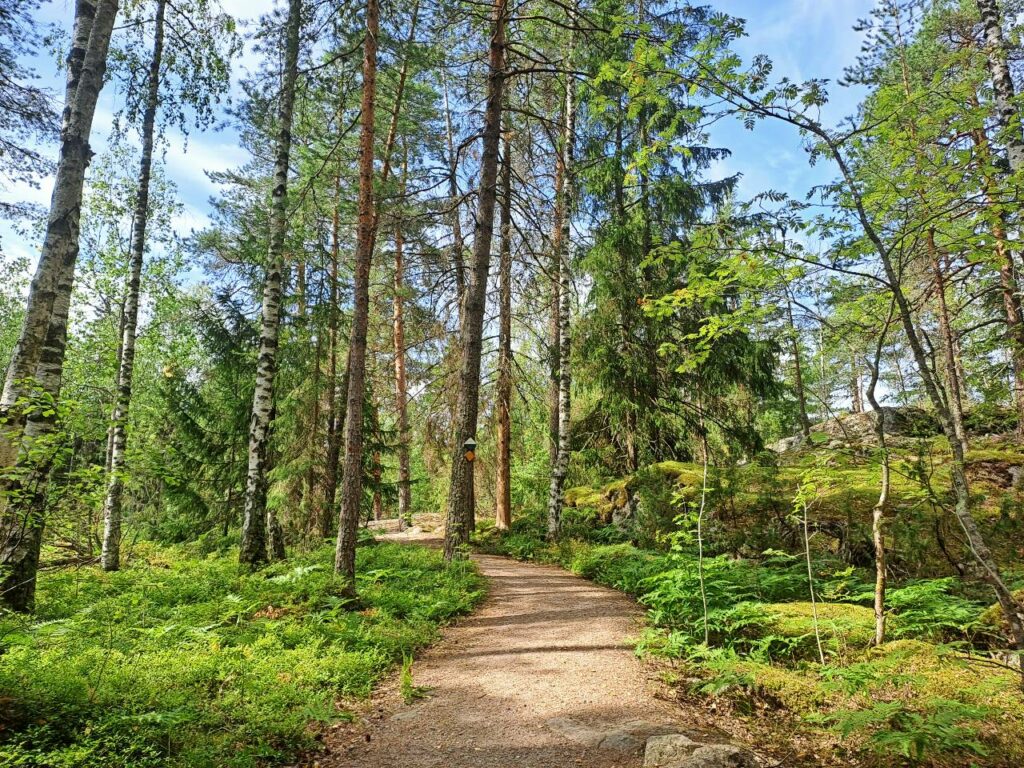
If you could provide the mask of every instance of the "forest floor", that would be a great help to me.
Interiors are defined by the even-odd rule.
[[[491,555],[473,555],[489,586],[488,598],[476,612],[443,632],[443,639],[414,661],[411,681],[397,679],[377,692],[354,723],[334,728],[326,738],[327,753],[317,758],[322,768],[464,768],[565,768],[576,765],[592,768],[641,767],[644,743],[651,734],[684,733],[699,738],[704,735],[681,721],[682,713],[667,697],[655,675],[633,652],[633,641],[642,628],[643,612],[631,598],[551,566],[529,564]],[[386,534],[385,539],[430,544],[437,534]]]

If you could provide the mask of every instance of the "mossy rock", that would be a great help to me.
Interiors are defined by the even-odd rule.
[[[1005,642],[1009,635],[1009,627],[1000,605],[995,603],[981,613],[978,619],[978,625],[983,634],[990,634]],[[1012,593],[1019,604],[1024,605],[1024,589],[1019,589]]]
[[[819,632],[827,655],[845,655],[850,649],[862,649],[868,647],[874,638],[874,609],[843,603],[817,603],[815,607],[809,602],[764,604],[765,611],[771,614],[770,631],[774,634],[785,638],[806,640],[798,648],[803,654],[816,653],[814,614],[816,609]]]
[[[809,714],[835,704],[834,696],[822,688],[817,675],[802,669],[793,669],[749,660],[735,661],[732,671],[750,680],[750,688],[755,696],[774,705],[798,714]]]

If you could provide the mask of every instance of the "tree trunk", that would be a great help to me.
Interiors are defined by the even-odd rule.
[[[861,377],[857,365],[856,357],[851,354],[851,377],[850,381],[851,395],[851,412],[854,414],[860,414],[864,411],[861,383]]]
[[[261,313],[261,335],[249,437],[247,478],[241,542],[239,557],[241,563],[254,568],[268,561],[267,523],[267,457],[270,439],[280,324],[283,263],[288,224],[287,215],[287,198],[292,126],[298,65],[299,37],[301,22],[301,0],[289,0],[282,85],[279,99],[278,132],[275,143],[274,183],[270,215],[269,249]]]
[[[146,244],[145,240],[149,209],[149,197],[156,115],[159,102],[159,86],[163,52],[166,0],[157,0],[153,47],[148,76],[146,103],[142,127],[142,150],[130,254],[130,273],[124,311],[115,411],[113,415],[109,474],[104,509],[104,526],[101,562],[104,570],[113,571],[119,569],[122,512],[123,482],[122,474],[126,459],[127,423],[131,397],[140,294],[140,284]]]
[[[86,169],[92,155],[89,140],[98,97],[104,81],[110,39],[118,9],[117,0],[77,0],[69,56],[60,150],[41,256],[30,289],[22,328],[8,367],[0,402],[0,417],[6,421],[0,444],[0,468],[27,461],[33,440],[51,431],[56,414],[39,415],[30,421],[15,406],[21,397],[33,397],[36,385],[55,406],[59,398],[66,339],[67,321],[78,251],[80,210]],[[29,468],[29,493],[11,494],[0,505],[0,601],[11,610],[26,611],[32,610],[44,522],[43,503],[48,464]]]
[[[1007,61],[1007,48],[1002,30],[998,0],[976,0],[985,37],[987,62],[995,99],[997,121],[1001,130],[999,140],[1006,146],[1010,167],[1015,174],[1024,170],[1024,138],[1020,116],[1015,103],[1015,92],[1013,82]]]
[[[794,360],[794,388],[797,400],[801,432],[805,438],[810,439],[811,425],[807,410],[805,389],[804,385],[798,333],[796,329],[792,309],[792,303],[787,300],[787,310],[790,330],[792,349]]]
[[[554,540],[560,534],[564,483],[567,472],[570,452],[571,402],[571,372],[570,357],[571,351],[570,320],[572,283],[570,250],[573,186],[573,146],[575,134],[575,109],[573,76],[566,74],[565,103],[563,114],[563,134],[560,152],[563,171],[563,183],[560,197],[556,203],[561,230],[556,258],[559,302],[558,313],[559,344],[558,359],[558,428],[556,457],[551,473],[548,504],[547,537]],[[568,60],[572,60],[573,43],[570,39]]]
[[[945,275],[936,243],[934,229],[929,229],[926,240],[934,282],[936,298],[936,313],[938,317],[944,367],[947,398],[954,432],[964,451],[968,451],[968,442],[964,425],[963,394],[961,383],[960,368],[958,364],[956,351],[957,347],[946,297],[946,286]]]
[[[548,269],[550,278],[550,297],[548,327],[548,438],[549,466],[552,472],[557,460],[559,427],[559,404],[560,400],[558,379],[560,347],[560,265],[562,246],[564,213],[560,203],[564,196],[565,173],[564,156],[560,151],[556,151],[555,170],[553,190],[555,205],[554,203],[551,242],[551,256]],[[564,114],[561,120],[564,126]]]
[[[482,142],[481,165],[472,269],[466,290],[460,327],[462,356],[458,397],[455,418],[455,438],[446,515],[445,558],[451,560],[457,549],[468,543],[473,512],[473,482],[472,463],[465,460],[462,446],[464,441],[474,437],[477,425],[483,327],[497,191],[497,175],[500,150],[502,99],[504,83],[505,35],[507,0],[493,0],[492,34],[489,47],[488,82]]]
[[[411,478],[409,452],[409,432],[407,408],[408,397],[407,386],[404,320],[404,241],[401,218],[396,218],[394,237],[395,254],[394,272],[393,326],[394,368],[398,441],[397,449],[398,461],[398,515],[401,526],[410,521],[411,513]],[[403,198],[406,190],[407,155],[403,161],[401,191]]]
[[[1013,371],[1013,394],[1017,420],[1017,439],[1024,438],[1024,317],[1019,292],[1016,263],[1008,242],[1007,233],[1006,212],[1000,206],[994,193],[995,181],[987,172],[984,178],[983,189],[987,205],[995,211],[992,229],[996,262],[1000,275],[1000,283],[1006,320],[1008,345]],[[979,129],[972,131],[973,143],[979,154],[982,165],[987,168],[991,163],[991,146],[984,130]],[[977,106],[977,102],[972,102],[971,106]]]
[[[501,185],[500,233],[501,237],[499,271],[499,352],[497,394],[498,423],[497,428],[496,506],[495,525],[500,530],[507,530],[511,524],[511,489],[510,485],[511,441],[512,361],[511,336],[511,243],[512,233],[511,210],[511,142],[506,135],[504,146]]]
[[[825,133],[816,134],[827,143],[844,179],[847,189],[851,192],[859,221],[879,257],[904,330],[928,397],[935,411],[944,434],[950,443],[952,454],[950,470],[955,502],[954,512],[965,534],[972,554],[983,572],[982,578],[992,587],[1009,626],[1011,639],[1016,648],[1024,649],[1024,607],[1015,598],[1007,586],[971,513],[969,488],[965,468],[965,453],[954,426],[952,414],[929,367],[927,355],[914,320],[913,311],[905,293],[889,249],[885,245],[868,215],[849,166],[842,154]]]
[[[11,411],[16,401],[29,393],[61,287],[62,278],[70,285],[78,253],[79,219],[85,173],[92,155],[89,140],[98,97],[103,84],[110,39],[118,8],[117,0],[78,0],[69,54],[59,156],[49,214],[40,259],[30,288],[23,325],[9,364],[0,401],[0,417],[7,417],[5,432],[12,436],[12,446],[2,454],[3,466],[10,466],[17,453],[17,435],[24,426],[24,418]]]
[[[340,442],[341,438],[341,416],[339,409],[337,366],[338,360],[338,335],[339,317],[338,302],[340,243],[340,210],[341,198],[340,169],[335,176],[332,227],[331,259],[329,277],[328,333],[329,339],[328,378],[328,403],[327,452],[323,508],[319,520],[320,535],[323,539],[331,536],[333,526],[337,518],[337,491],[339,476]],[[347,393],[347,379],[343,390]]]
[[[345,446],[340,511],[334,570],[342,577],[342,593],[349,597],[356,597],[355,570],[355,553],[362,494],[363,412],[365,389],[365,369],[369,307],[369,278],[372,259],[375,216],[373,188],[374,166],[375,106],[379,9],[377,0],[368,0],[366,10],[366,30],[363,61],[357,238],[354,261],[354,308],[349,348],[348,382],[346,405]]]
[[[372,513],[374,521],[379,521],[384,518],[383,509],[383,504],[380,485],[382,478],[382,474],[381,455],[379,451],[375,451],[372,457],[374,488],[373,487],[372,509]]]
[[[448,176],[449,198],[451,209],[453,241],[452,248],[452,258],[455,274],[457,297],[457,303],[461,310],[464,300],[466,284],[464,256],[464,239],[461,226],[460,206],[457,175],[458,165],[458,160],[454,143],[454,135],[449,104],[447,80],[444,69],[442,69],[442,79],[446,126],[446,134],[449,159]]]
[[[883,330],[879,334],[873,362],[869,362],[870,378],[865,392],[868,403],[871,405],[876,442],[880,452],[881,464],[881,471],[879,497],[872,511],[872,537],[875,565],[874,611],[875,619],[875,632],[874,645],[879,646],[885,642],[886,623],[885,604],[887,581],[887,568],[884,541],[884,522],[887,511],[891,485],[890,462],[886,440],[883,413],[876,397],[876,389],[879,377],[882,354],[887,334],[892,322],[893,307],[890,311]]]

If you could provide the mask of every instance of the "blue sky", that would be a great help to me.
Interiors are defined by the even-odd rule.
[[[748,36],[736,45],[745,60],[761,52],[774,61],[776,75],[799,79],[814,77],[837,79],[858,54],[862,38],[850,28],[870,12],[875,0],[709,0],[716,9],[747,19]],[[771,188],[802,198],[809,188],[831,178],[833,170],[826,164],[813,168],[809,166],[798,135],[791,127],[780,124],[761,123],[752,131],[745,130],[738,122],[731,121],[714,126],[711,143],[731,149],[733,154],[715,170],[722,175],[741,173],[740,198],[747,198]],[[177,185],[186,210],[175,224],[182,235],[207,224],[208,199],[217,191],[206,175],[206,171],[224,170],[244,163],[244,154],[231,131],[191,135],[186,146],[181,136],[171,135],[167,156],[167,174]],[[0,246],[8,256],[26,256],[34,269],[36,243],[19,235],[5,222],[0,222]],[[101,148],[118,103],[112,88],[103,93],[94,128],[94,145]],[[833,122],[853,112],[859,93],[834,86],[832,101],[824,113],[825,122]],[[221,0],[225,10],[240,19],[251,18],[271,8],[274,0]],[[47,179],[38,190],[19,185],[0,192],[0,199],[48,203],[51,185]],[[41,19],[69,28],[74,3],[69,0],[54,0],[42,6]],[[59,91],[62,85],[53,62],[44,57],[36,63],[44,82]],[[236,77],[255,64],[248,53],[236,69]]]

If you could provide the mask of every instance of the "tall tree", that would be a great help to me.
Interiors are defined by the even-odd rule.
[[[8,367],[0,402],[0,418],[6,425],[0,441],[0,467],[7,467],[31,454],[31,443],[51,430],[59,394],[66,345],[67,319],[78,251],[79,219],[85,174],[92,153],[89,142],[96,106],[106,71],[108,50],[118,7],[117,0],[78,0],[69,54],[59,156],[40,260],[31,284],[22,327]],[[36,475],[31,493],[12,493],[0,501],[0,598],[10,608],[21,611],[32,609],[44,521],[42,503],[46,466],[31,469]],[[46,404],[26,417],[25,401],[37,401],[40,394]]]
[[[497,391],[496,396],[498,413],[496,471],[496,502],[495,525],[500,530],[507,530],[511,525],[511,415],[512,393],[511,295],[512,235],[512,168],[511,141],[506,132],[501,173],[500,246],[499,277],[499,353]]]
[[[363,48],[363,72],[359,158],[359,190],[357,212],[357,238],[354,259],[354,306],[349,348],[348,381],[342,487],[335,561],[335,570],[342,577],[344,594],[355,598],[355,550],[362,500],[363,444],[363,415],[365,394],[367,333],[369,317],[369,281],[374,245],[376,218],[374,204],[374,153],[377,53],[379,29],[379,6],[377,0],[367,0],[365,17],[366,31]]]
[[[269,226],[269,244],[261,313],[261,333],[249,437],[247,478],[239,561],[253,568],[268,561],[268,543],[279,556],[283,545],[280,541],[267,541],[268,529],[274,530],[268,523],[267,495],[268,489],[267,464],[274,400],[274,386],[277,369],[285,243],[288,227],[288,185],[293,121],[300,41],[302,0],[289,0],[285,34],[284,66],[278,104],[277,134],[274,149],[274,173]]]
[[[117,570],[120,566],[121,510],[124,483],[122,472],[125,462],[128,410],[130,405],[140,293],[141,276],[145,249],[145,239],[149,208],[149,195],[164,43],[164,26],[167,0],[157,0],[153,23],[154,33],[142,123],[142,150],[129,261],[129,276],[122,321],[122,335],[117,386],[117,398],[112,421],[109,457],[109,478],[104,507],[104,524],[101,562],[105,571]]]
[[[497,181],[501,139],[501,119],[505,70],[505,31],[507,19],[507,0],[494,0],[488,60],[488,77],[483,129],[477,211],[471,265],[462,305],[460,332],[461,360],[452,457],[446,515],[445,558],[450,561],[458,548],[468,543],[473,516],[473,465],[463,457],[463,442],[475,438],[477,427],[484,318],[497,192]]]
[[[574,95],[574,75],[569,71],[566,75],[562,134],[559,151],[562,182],[556,206],[559,210],[556,220],[560,222],[561,230],[558,237],[555,260],[558,302],[557,312],[558,340],[557,372],[558,386],[558,419],[555,458],[551,472],[547,516],[547,534],[549,538],[556,538],[560,534],[564,484],[568,468],[570,449],[571,405],[571,356],[570,320],[572,284],[571,265],[571,237],[573,170],[573,149],[575,137],[576,105]],[[568,61],[571,69],[573,43],[570,37]]]

